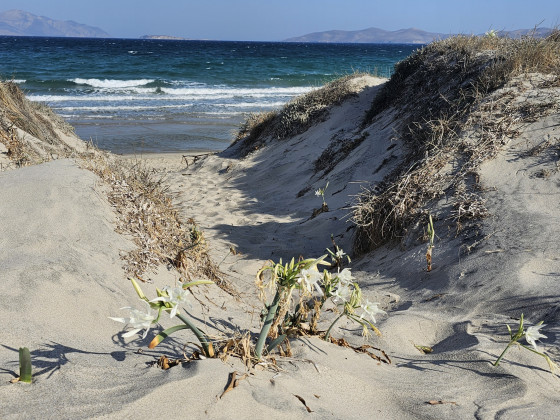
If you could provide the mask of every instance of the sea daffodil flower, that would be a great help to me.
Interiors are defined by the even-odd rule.
[[[544,335],[539,332],[539,329],[545,326],[544,324],[543,326],[542,321],[540,323],[534,326],[528,327],[525,334],[525,338],[528,343],[531,344],[536,351],[539,351],[538,346],[537,348],[536,340],[539,340],[541,338],[546,338],[548,337]]]
[[[335,253],[335,256],[339,259],[340,259],[347,254],[341,249],[337,249],[339,250]]]
[[[143,312],[139,310],[132,307],[124,307],[120,309],[128,309],[130,312],[130,317],[126,318],[112,317],[108,317],[115,321],[130,325],[133,329],[122,336],[126,338],[131,337],[143,329],[145,329],[142,339],[146,337],[151,326],[151,325],[156,318],[153,314],[151,308],[148,303],[146,303],[147,311]]]
[[[363,312],[360,316],[361,320],[362,319],[367,315],[372,319],[373,323],[376,323],[375,315],[380,314],[386,314],[386,312],[378,308],[379,303],[375,302],[369,302],[369,300],[366,300],[366,303],[361,305]]]
[[[187,297],[189,293],[188,290],[184,289],[181,287],[166,287],[162,290],[166,295],[160,296],[149,301],[151,303],[159,302],[168,303],[172,305],[170,313],[170,318],[172,318],[176,315],[178,308],[181,303],[188,303]]]
[[[544,327],[543,320],[534,326],[528,327],[525,331],[524,326],[524,316],[521,314],[517,331],[514,333],[508,325],[507,326],[510,336],[510,340],[506,347],[495,362],[492,364],[497,367],[507,351],[512,345],[516,344],[519,346],[537,354],[545,358],[552,373],[553,372],[558,369],[558,365],[552,361],[548,355],[540,351],[535,342],[541,338],[548,338],[539,332],[540,328]],[[518,342],[523,336],[525,334],[525,339],[533,348],[529,347]]]
[[[350,287],[349,284],[341,283],[340,283],[338,288],[334,291],[332,295],[334,303],[338,304],[339,303],[345,303],[348,299],[351,293]]]
[[[345,285],[347,286],[352,283],[353,278],[351,272],[349,268],[346,268],[339,272],[337,276],[341,285]]]
[[[302,269],[298,276],[298,282],[301,286],[303,290],[311,294],[314,287],[322,297],[323,293],[319,284],[322,279],[322,274],[318,270],[314,269]]]

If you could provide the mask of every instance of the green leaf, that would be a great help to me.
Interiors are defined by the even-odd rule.
[[[24,347],[25,348],[19,348],[19,356],[20,378],[20,382],[31,383],[32,381],[32,369],[30,352],[28,348]]]
[[[177,326],[171,327],[163,331],[159,334],[150,342],[149,347],[151,350],[159,344],[170,335],[175,332],[184,329],[189,329],[189,326],[185,325],[175,325]]]
[[[271,342],[267,348],[267,353],[270,353],[275,348],[283,342],[286,338],[286,334],[282,334],[282,335],[278,337]]]
[[[281,298],[282,293],[280,289],[277,289],[276,293],[267,313],[264,323],[258,338],[257,343],[255,347],[255,355],[260,362],[262,356],[262,352],[264,347],[265,342],[277,311]]]
[[[523,312],[520,317],[519,327],[516,335],[517,339],[521,338],[523,336],[524,330],[524,317]]]
[[[129,278],[130,282],[131,281],[134,288],[139,297],[143,300],[148,301],[147,297],[144,294],[142,290],[139,285],[134,278],[130,277]]]
[[[213,284],[215,283],[209,280],[196,280],[198,281],[187,282],[189,283],[184,283],[182,286],[183,289],[187,289],[191,287],[203,284]]]

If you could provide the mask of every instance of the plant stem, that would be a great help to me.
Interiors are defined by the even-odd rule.
[[[520,346],[526,349],[543,357],[546,357],[546,354],[540,352],[535,350],[532,348],[525,345],[519,343]]]
[[[517,341],[511,340],[513,341],[510,341],[504,350],[498,358],[493,364],[493,366],[498,366],[499,364],[499,363],[505,354],[512,344],[516,342]]]
[[[325,335],[324,340],[328,340],[330,335],[330,332],[333,327],[340,319],[344,314],[345,316],[344,312],[338,316],[330,326],[327,331]]]
[[[204,350],[205,355],[208,357],[214,357],[213,350],[214,349],[210,350],[211,346],[208,341],[208,338],[205,333],[198,329],[195,325],[191,323],[189,319],[183,315],[177,312],[176,316],[195,334],[202,346]]]
[[[20,378],[20,382],[31,383],[32,381],[32,371],[31,358],[29,350],[26,346],[23,348],[19,348],[19,356]]]
[[[278,287],[276,294],[270,306],[262,328],[255,348],[255,354],[258,360],[260,360],[262,356],[262,352],[264,345],[278,308],[281,297],[281,287]]]

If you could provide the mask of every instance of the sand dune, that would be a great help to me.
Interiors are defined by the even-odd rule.
[[[292,339],[292,357],[276,357],[277,369],[247,368],[239,358],[196,360],[164,371],[153,366],[161,354],[175,358],[194,350],[190,333],[177,333],[151,351],[146,346],[152,336],[124,339],[119,325],[107,317],[125,315],[118,309],[139,302],[122,268],[121,254],[135,246],[129,238],[114,232],[116,215],[106,199],[106,184],[69,158],[0,173],[1,274],[0,313],[4,328],[0,350],[0,398],[3,418],[146,418],[161,415],[171,418],[369,418],[404,419],[429,418],[555,418],[560,414],[559,373],[551,374],[545,359],[529,351],[512,348],[497,368],[492,365],[509,341],[506,324],[514,329],[522,312],[530,326],[544,319],[542,350],[559,363],[560,313],[558,309],[560,173],[558,166],[560,87],[535,74],[512,79],[472,108],[469,115],[483,114],[489,124],[502,117],[497,108],[484,108],[502,103],[515,118],[491,154],[470,171],[478,176],[465,192],[453,181],[465,159],[445,148],[448,160],[429,176],[451,184],[413,213],[418,219],[406,231],[364,253],[353,252],[350,266],[367,299],[378,302],[387,313],[376,322],[382,334],[365,341],[356,325],[342,320],[331,334],[357,347],[365,343],[383,350],[391,359],[390,365],[312,336]],[[239,296],[233,296],[214,285],[200,287],[188,311],[196,321],[216,337],[228,337],[241,331],[259,332],[261,309],[254,276],[267,260],[322,256],[333,240],[349,253],[355,247],[356,229],[351,213],[363,188],[391,188],[386,183],[410,158],[410,146],[399,135],[415,98],[391,104],[364,125],[364,117],[388,81],[360,74],[350,81],[355,93],[323,114],[302,132],[281,139],[269,133],[250,146],[242,139],[222,153],[207,156],[187,166],[180,155],[149,156],[144,162],[164,177],[182,219],[194,218],[204,233],[210,255]],[[18,374],[18,347],[29,346],[33,357],[34,382],[31,386],[7,382]],[[145,276],[153,284],[142,284],[146,294],[174,281],[181,275],[164,264]],[[425,216],[434,215],[436,234],[432,271],[426,271]],[[466,147],[485,132],[478,123],[467,126],[453,141]],[[222,396],[230,373],[248,374],[235,388]],[[323,203],[314,193],[328,183],[325,197],[329,210],[313,214]],[[485,216],[457,219],[458,208],[475,211]],[[336,315],[326,312],[319,325],[324,330]],[[519,114],[529,104],[539,113]],[[165,315],[160,324],[165,328],[174,324]],[[416,162],[431,160],[430,152]],[[418,347],[432,348],[424,354]]]

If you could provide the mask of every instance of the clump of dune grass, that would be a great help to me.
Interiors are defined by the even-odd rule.
[[[51,155],[64,156],[71,156],[74,152],[60,137],[58,131],[67,134],[73,134],[73,128],[51,110],[48,106],[28,100],[16,83],[10,81],[4,82],[0,81],[0,141],[8,148],[8,156],[19,166],[42,162],[50,159]],[[40,141],[40,144],[22,134],[24,131]]]
[[[0,132],[0,140],[6,147],[7,153],[6,151],[7,156],[15,165],[17,167],[25,166],[30,160],[26,153],[25,148],[23,144],[20,140],[16,128],[11,124],[7,123],[1,127]]]
[[[375,98],[363,122],[365,128],[383,115],[392,114],[396,127],[395,138],[401,140],[407,147],[408,153],[402,164],[374,188],[364,190],[353,209],[353,220],[357,226],[354,248],[357,253],[366,252],[393,239],[404,238],[412,226],[424,222],[430,204],[447,194],[462,196],[464,202],[457,201],[454,216],[458,226],[466,219],[487,216],[482,200],[475,198],[477,182],[469,182],[467,192],[458,187],[467,179],[477,179],[476,170],[483,161],[496,155],[501,146],[518,134],[521,124],[533,121],[559,109],[557,97],[553,91],[530,101],[517,101],[524,89],[523,84],[528,81],[544,91],[560,86],[560,36],[558,31],[543,39],[528,37],[517,39],[494,37],[458,36],[435,42],[417,51],[396,66],[394,74]],[[448,165],[451,161],[459,163],[452,168]]]
[[[354,79],[364,75],[360,73],[356,73],[335,80],[318,89],[312,91],[296,98],[284,106],[278,115],[273,133],[276,138],[283,139],[299,134],[306,131],[310,127],[325,116],[330,107],[340,104],[348,98],[356,95],[355,89],[353,89],[352,82]]]
[[[110,188],[107,194],[108,199],[117,214],[117,232],[131,235],[137,248],[124,254],[125,269],[128,274],[143,280],[143,276],[163,264],[174,268],[181,274],[183,281],[192,281],[200,277],[210,279],[226,291],[234,293],[232,287],[223,279],[217,267],[208,255],[208,248],[203,234],[192,219],[183,222],[167,189],[165,181],[141,162],[132,162],[98,151],[93,151],[87,156],[83,156],[82,165],[97,174]]]
[[[325,148],[319,157],[315,161],[313,165],[315,172],[323,171],[323,176],[327,174],[333,170],[339,162],[343,160],[347,156],[365,140],[369,134],[367,131],[358,136],[351,136],[347,137],[343,135],[339,136],[338,133],[332,136],[329,146]]]
[[[259,148],[270,138],[280,140],[303,133],[316,123],[324,119],[332,106],[340,104],[350,97],[355,96],[356,92],[352,82],[357,78],[362,77],[364,73],[355,73],[340,78],[328,83],[321,88],[315,89],[308,93],[297,97],[288,103],[278,111],[270,111],[251,115],[241,126],[233,144],[240,143],[240,154],[244,156]]]
[[[277,115],[277,111],[267,111],[269,112],[251,113],[241,125],[235,137],[234,144],[241,143],[242,148],[241,155],[245,156],[254,151],[257,150],[264,144],[267,131],[270,131],[270,125]]]

